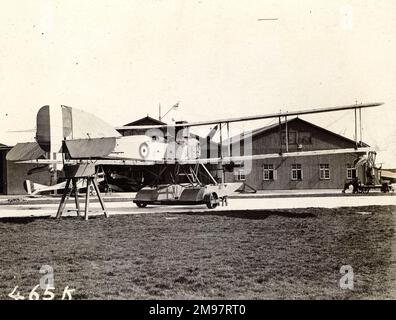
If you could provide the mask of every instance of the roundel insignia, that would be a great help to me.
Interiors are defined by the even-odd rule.
[[[149,153],[149,147],[147,143],[145,142],[141,144],[139,148],[139,153],[141,157],[145,159],[146,158],[148,157]]]

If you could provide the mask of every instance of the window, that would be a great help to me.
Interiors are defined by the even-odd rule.
[[[329,164],[321,164],[319,165],[320,169],[320,179],[323,180],[329,180],[330,178],[330,171]]]
[[[244,181],[246,180],[245,171],[243,168],[239,168],[238,170],[234,172],[235,180],[240,181]]]
[[[356,178],[356,168],[354,168],[351,164],[347,164],[347,179],[351,180],[355,178]]]
[[[276,180],[277,178],[277,173],[275,169],[274,171],[273,164],[264,164],[263,167],[263,180],[268,181]]]
[[[292,164],[291,176],[291,180],[302,180],[303,176],[303,173],[301,164]]]

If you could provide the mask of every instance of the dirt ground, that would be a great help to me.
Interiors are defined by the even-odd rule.
[[[54,269],[56,298],[60,298],[65,285],[75,289],[73,299],[193,299],[197,298],[210,299],[382,299],[395,298],[396,279],[395,274],[395,222],[396,206],[371,206],[367,207],[329,209],[316,208],[281,210],[265,210],[253,213],[211,212],[206,213],[142,214],[113,216],[108,219],[100,216],[84,221],[71,217],[56,220],[47,218],[0,218],[0,298],[5,299],[15,286],[26,297],[42,276],[38,271],[42,265],[51,265]],[[340,270],[342,265],[352,265],[354,273],[354,290],[339,288]]]

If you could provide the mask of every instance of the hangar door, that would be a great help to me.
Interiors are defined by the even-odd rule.
[[[7,165],[6,156],[8,152],[11,149],[8,147],[3,147],[0,143],[0,194],[7,194]]]
[[[5,159],[6,151],[4,150],[0,150],[0,194],[4,194],[6,191],[6,179],[7,175],[6,170],[6,163]]]

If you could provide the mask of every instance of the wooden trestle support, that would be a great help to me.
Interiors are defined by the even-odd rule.
[[[94,165],[88,164],[84,164],[80,165],[69,165],[64,167],[65,176],[67,180],[66,181],[66,185],[58,209],[56,217],[58,219],[61,217],[65,209],[67,201],[72,193],[74,196],[75,204],[76,208],[67,211],[76,211],[78,216],[80,216],[80,212],[84,212],[84,219],[88,221],[89,215],[90,193],[90,186],[92,185],[95,191],[105,217],[107,218],[109,216],[99,189],[96,179],[95,169]],[[85,206],[83,210],[80,207],[78,196],[78,181],[80,180],[86,181],[86,187]]]

